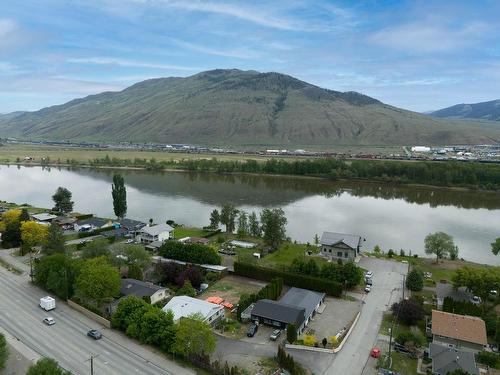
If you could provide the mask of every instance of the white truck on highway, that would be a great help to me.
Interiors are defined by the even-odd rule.
[[[49,296],[48,296],[40,298],[40,304],[39,302],[40,307],[46,311],[49,311],[55,309],[55,299]]]

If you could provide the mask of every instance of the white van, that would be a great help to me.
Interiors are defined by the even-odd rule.
[[[47,297],[42,297],[40,300],[39,306],[46,311],[49,311],[55,309],[55,299],[49,296],[45,296]]]

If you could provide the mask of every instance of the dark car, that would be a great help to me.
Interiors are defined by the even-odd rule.
[[[100,331],[92,329],[87,332],[87,336],[91,337],[96,340],[98,340],[102,338],[102,335]]]
[[[247,337],[253,337],[257,331],[258,330],[258,326],[254,323],[252,323],[249,327],[247,331]]]

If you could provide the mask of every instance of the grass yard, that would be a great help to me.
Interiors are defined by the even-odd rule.
[[[259,291],[266,283],[246,278],[231,275],[223,278],[208,288],[205,292],[197,297],[204,300],[209,297],[214,296],[222,298],[226,301],[236,305],[239,301],[242,294],[250,294]]]
[[[174,238],[178,239],[186,237],[203,237],[211,232],[198,228],[178,227],[177,226],[174,230]]]
[[[475,267],[489,267],[486,265],[480,265],[476,263],[458,260],[441,260],[436,264],[435,259],[425,258],[418,258],[411,261],[413,265],[420,268],[424,272],[432,272],[432,279],[436,282],[443,280],[451,281],[456,269],[466,266]]]
[[[379,333],[389,336],[390,335],[390,331],[388,331],[394,326],[393,339],[398,335],[404,332],[411,332],[411,327],[400,324],[397,323],[393,326],[394,318],[392,314],[393,313],[386,313],[383,317],[382,323],[380,328]]]
[[[393,361],[391,370],[398,372],[405,375],[417,375],[417,359],[412,358],[404,353],[392,352],[391,356]]]
[[[286,268],[291,265],[295,258],[302,258],[312,259],[316,260],[316,261],[321,264],[327,261],[323,258],[315,257],[310,257],[306,255],[307,245],[303,244],[297,244],[288,242],[284,244],[276,251],[268,255],[263,257],[258,263],[263,266],[267,267],[278,268]]]

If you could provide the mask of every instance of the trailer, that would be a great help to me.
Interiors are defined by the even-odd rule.
[[[45,296],[47,297],[42,297],[40,300],[39,306],[46,311],[49,311],[55,309],[56,306],[55,299],[49,296]]]

